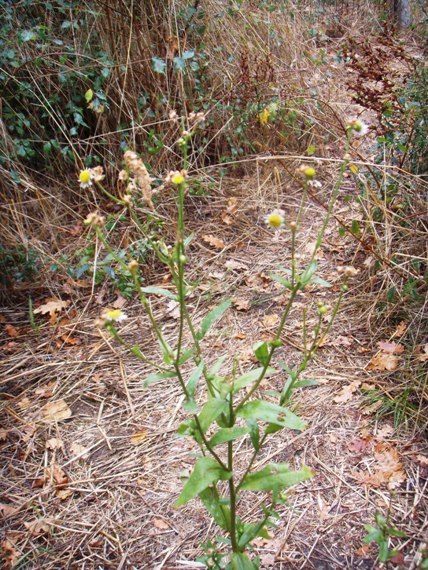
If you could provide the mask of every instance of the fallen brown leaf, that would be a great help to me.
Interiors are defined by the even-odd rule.
[[[401,321],[397,327],[393,335],[395,337],[401,337],[407,330],[407,324],[404,322],[406,321]]]
[[[378,344],[379,349],[383,352],[389,354],[400,354],[404,352],[404,346],[393,342],[380,341]]]
[[[0,503],[0,514],[1,518],[7,518],[14,515],[17,511],[19,507],[15,507],[12,505],[8,504]]]
[[[147,436],[147,431],[145,430],[140,430],[142,431],[138,431],[133,434],[130,439],[131,443],[135,445],[139,444],[146,440]]]
[[[55,438],[51,438],[46,441],[46,449],[55,450],[59,449],[64,450],[64,443],[61,439]]]
[[[53,317],[58,313],[62,311],[70,305],[70,301],[63,301],[56,299],[57,300],[52,300],[40,306],[32,311],[36,314],[45,314],[49,313],[50,316]]]
[[[250,300],[248,299],[238,299],[240,298],[233,300],[233,304],[237,311],[246,311],[250,309]]]
[[[2,557],[4,561],[5,565],[5,570],[11,569],[11,568],[15,567],[18,561],[21,556],[15,547],[16,539],[10,538],[5,539],[0,545],[2,550]]]
[[[13,325],[7,324],[4,327],[6,332],[8,335],[9,336],[15,338],[18,336],[19,336],[19,332]]]
[[[43,398],[49,398],[53,396],[57,383],[56,381],[52,381],[50,382],[44,386],[39,387],[35,390],[35,394],[40,396]]]
[[[153,521],[153,525],[157,528],[163,530],[169,529],[170,528],[168,524],[163,519],[155,518]]]
[[[391,354],[382,352],[373,357],[369,363],[367,367],[369,370],[384,371],[393,371],[397,369],[399,365],[399,358],[395,354]]]
[[[417,359],[417,360],[421,362],[426,362],[424,361],[428,360],[428,343],[421,347],[421,354],[418,354]]]
[[[123,297],[120,293],[117,293],[117,297],[113,303],[112,304],[113,308],[119,309],[123,308],[126,304],[127,303],[127,299]]]
[[[65,400],[62,399],[55,402],[51,402],[47,404],[42,408],[41,413],[41,419],[46,422],[58,422],[67,419],[71,417],[72,413]]]
[[[350,384],[342,388],[340,392],[337,396],[333,398],[333,401],[337,403],[345,403],[352,399],[354,394],[357,390],[361,384],[361,381],[357,380],[355,380]]]
[[[75,492],[70,489],[60,489],[56,491],[56,496],[62,501],[66,500],[68,498],[74,494],[74,493]]]
[[[262,321],[262,325],[267,328],[270,328],[275,326],[279,321],[279,316],[276,314],[272,314],[268,315],[265,315]]]
[[[221,250],[225,248],[225,244],[223,240],[212,235],[208,234],[209,235],[202,235],[202,239],[207,243],[217,249]]]
[[[24,526],[29,530],[31,534],[36,536],[40,534],[48,533],[51,527],[51,523],[50,519],[46,518],[42,518],[29,522],[24,522]]]

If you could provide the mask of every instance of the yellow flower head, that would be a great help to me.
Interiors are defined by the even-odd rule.
[[[179,185],[183,183],[184,181],[184,177],[179,172],[172,177],[172,181],[175,185]]]
[[[259,121],[262,126],[266,125],[268,123],[270,115],[270,112],[268,108],[266,108],[261,112],[259,114]]]
[[[115,322],[120,322],[127,319],[127,315],[123,313],[120,309],[108,309],[104,312],[103,316],[106,321]]]
[[[265,223],[272,228],[277,229],[279,229],[285,222],[285,213],[284,211],[280,209],[276,209],[269,214],[265,217]]]
[[[85,169],[80,172],[79,176],[79,180],[81,188],[86,188],[92,185],[92,174],[90,169]]]

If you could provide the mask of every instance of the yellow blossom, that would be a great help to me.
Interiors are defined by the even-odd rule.
[[[269,226],[275,229],[278,229],[284,224],[285,220],[285,212],[280,209],[276,209],[273,211],[265,217],[265,223]]]
[[[79,176],[79,180],[81,188],[86,188],[92,185],[92,174],[90,169],[85,169],[80,172]]]
[[[268,122],[270,116],[270,112],[268,108],[266,108],[261,112],[259,114],[259,121],[262,126],[266,125]]]

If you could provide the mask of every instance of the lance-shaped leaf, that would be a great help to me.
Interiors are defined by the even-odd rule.
[[[258,360],[262,365],[266,365],[269,360],[269,347],[268,343],[264,342],[260,342],[255,344],[253,348],[255,355]]]
[[[286,408],[261,400],[256,400],[247,403],[243,407],[239,409],[237,415],[246,419],[250,419],[252,418],[272,423],[284,427],[301,431],[305,428],[305,423],[301,419]]]
[[[230,530],[231,524],[231,516],[230,509],[228,505],[222,504],[214,487],[211,486],[206,488],[206,489],[199,493],[199,497],[218,525],[222,528],[226,530]]]
[[[200,331],[197,332],[197,338],[200,340],[205,336],[208,331],[215,322],[217,320],[224,314],[231,304],[231,300],[226,300],[207,314],[202,321]]]
[[[182,506],[195,497],[211,485],[216,483],[220,480],[227,480],[231,478],[232,472],[224,470],[215,460],[210,457],[202,457],[197,462],[194,467],[192,472],[175,504],[175,508]]]
[[[142,292],[149,294],[153,294],[167,297],[175,301],[178,301],[178,296],[174,293],[166,289],[158,287],[152,286],[147,286],[149,287],[145,287],[141,288]]]
[[[152,384],[159,382],[165,379],[175,377],[177,373],[173,372],[162,372],[158,373],[153,373],[146,377],[143,382],[143,387],[147,387]]]
[[[190,397],[193,397],[195,393],[197,384],[203,371],[203,369],[204,365],[201,361],[197,368],[194,369],[192,373],[186,386],[187,391]]]
[[[303,287],[308,284],[312,277],[315,273],[317,269],[317,263],[316,261],[312,261],[306,270],[300,275],[299,279],[302,286]]]
[[[249,433],[249,428],[241,427],[233,427],[231,428],[224,428],[220,429],[217,433],[215,433],[209,442],[210,447],[214,447],[220,444],[227,442],[232,441],[241,437]]]
[[[258,566],[250,560],[250,558],[246,554],[238,552],[233,552],[231,558],[231,566],[232,570],[257,570]]]
[[[203,407],[198,417],[202,430],[205,433],[213,422],[217,419],[219,415],[226,411],[228,407],[228,403],[224,400],[216,398],[210,398]]]
[[[257,380],[260,376],[260,375],[264,368],[260,367],[249,371],[244,374],[236,379],[233,384],[233,393],[237,393],[239,390]],[[277,372],[274,368],[269,367],[266,371],[265,376],[271,375]]]
[[[288,289],[292,290],[292,285],[290,281],[279,275],[278,274],[270,273],[269,276],[274,280],[278,282],[282,285]]]
[[[287,463],[269,464],[261,470],[247,475],[241,486],[241,489],[256,491],[269,491],[282,489],[290,487],[306,480],[313,476],[312,470],[308,467],[304,465],[299,471],[291,471]]]

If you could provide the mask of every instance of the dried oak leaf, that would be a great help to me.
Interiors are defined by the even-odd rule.
[[[56,312],[57,314],[69,306],[70,301],[63,301],[56,299],[57,300],[52,300],[40,306],[32,311],[36,314],[45,314],[49,313],[50,317],[52,318],[56,316]]]
[[[4,565],[5,570],[13,568],[16,564],[21,556],[19,552],[16,550],[15,545],[16,539],[10,538],[6,538],[0,545],[2,552],[2,556],[5,566]]]
[[[421,362],[426,362],[424,361],[428,360],[428,343],[421,347],[421,353],[417,355],[417,360]]]
[[[397,327],[393,335],[395,337],[401,337],[407,330],[407,324],[404,322],[406,321],[401,321]]]
[[[354,394],[357,390],[361,384],[361,381],[355,379],[352,383],[342,388],[339,394],[333,400],[334,402],[339,403],[346,403],[352,399]]]
[[[399,358],[394,354],[387,353],[381,352],[373,357],[369,363],[367,367],[369,370],[382,371],[393,371],[397,369],[399,365]]]
[[[202,235],[202,239],[208,244],[217,249],[221,250],[225,248],[225,244],[223,240],[214,236],[210,234],[206,235]]]
[[[393,342],[382,341],[378,343],[379,350],[380,349],[383,353],[392,354],[400,354],[404,352],[404,346]]]
[[[4,519],[14,515],[17,511],[18,509],[19,508],[9,504],[0,503],[0,517]]]
[[[41,417],[42,421],[49,422],[58,422],[70,418],[72,414],[71,410],[68,406],[64,399],[62,399],[55,402],[51,402],[47,404],[42,408],[41,413]]]
[[[269,315],[265,315],[262,321],[262,325],[267,328],[269,328],[273,327],[277,325],[279,321],[279,316],[276,314],[271,314]]]
[[[50,519],[46,518],[41,518],[30,522],[24,522],[24,526],[29,530],[31,534],[36,536],[42,534],[49,532],[52,525]]]
[[[238,299],[240,298],[233,300],[233,304],[237,311],[246,311],[250,309],[250,300],[248,299]]]

